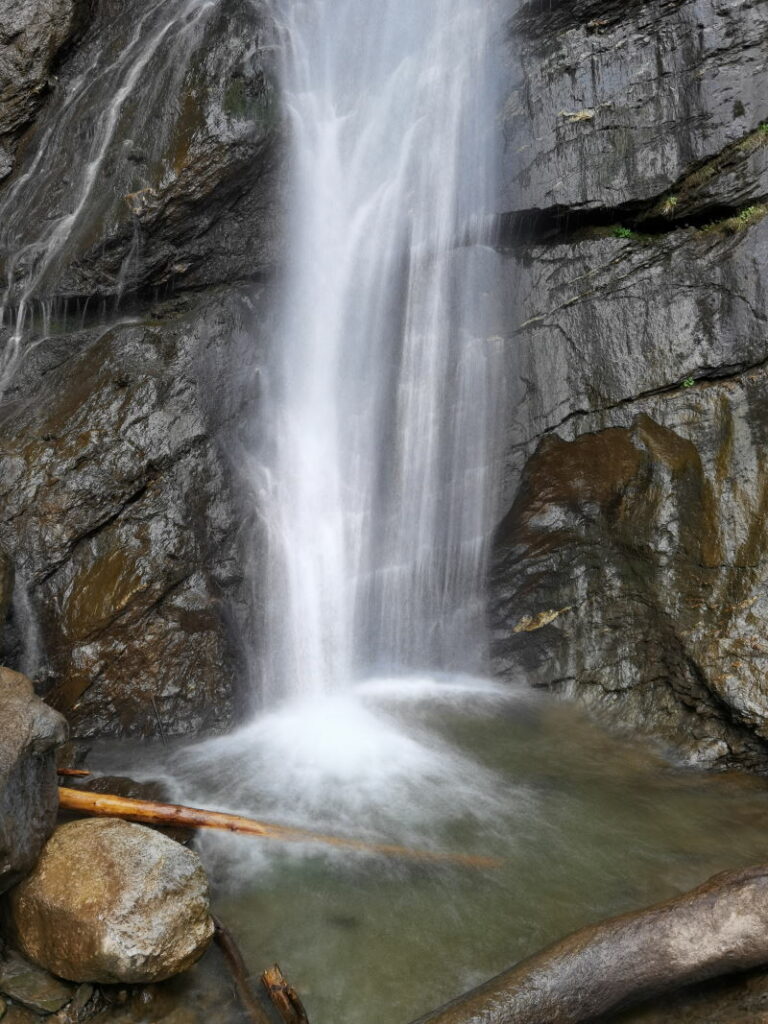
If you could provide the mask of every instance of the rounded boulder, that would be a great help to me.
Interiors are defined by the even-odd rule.
[[[18,947],[26,956],[55,975],[75,982],[122,983],[147,983],[164,980],[188,968],[203,954],[213,936],[214,926],[210,913],[207,877],[197,854],[153,829],[116,819],[85,819],[64,824],[54,832],[33,872],[9,894],[11,919]]]

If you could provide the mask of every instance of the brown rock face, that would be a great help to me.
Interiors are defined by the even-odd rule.
[[[238,584],[234,563],[232,498],[194,377],[194,363],[200,356],[202,327],[196,311],[190,317],[159,327],[124,326],[104,334],[60,370],[78,386],[62,379],[44,408],[26,407],[0,424],[0,467],[13,467],[0,484],[0,533],[14,554],[20,589],[26,580],[48,666],[33,666],[44,684],[50,679],[47,700],[66,715],[75,736],[193,732],[225,725],[231,708],[230,680],[238,677],[226,606]],[[237,323],[231,303],[218,312],[228,327]]]
[[[49,86],[49,78],[57,53],[79,28],[87,11],[87,4],[81,0],[0,0],[0,179],[8,175],[13,167],[13,152],[17,136],[33,119]]]
[[[12,885],[33,866],[45,841],[54,828],[58,806],[57,778],[54,760],[54,749],[66,739],[67,731],[65,720],[36,696],[29,678],[5,668],[0,668],[0,892]]]
[[[152,829],[113,819],[75,821],[59,827],[45,849],[35,870],[10,896],[11,915],[18,945],[28,957],[56,975],[73,981],[146,983],[164,980],[190,967],[205,952],[213,933],[205,874],[197,855]]]

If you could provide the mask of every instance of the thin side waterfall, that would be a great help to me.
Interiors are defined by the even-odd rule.
[[[23,358],[50,335],[52,309],[60,278],[84,241],[116,225],[125,194],[145,184],[129,156],[138,151],[149,166],[167,142],[175,114],[164,98],[176,94],[208,15],[216,8],[216,0],[163,0],[148,4],[136,20],[128,13],[115,19],[114,33],[106,45],[83,53],[78,71],[66,84],[49,114],[32,158],[7,191],[0,206],[0,247],[5,279],[0,285],[0,401],[12,383]],[[50,154],[69,153],[72,174],[62,181],[62,165]],[[120,272],[121,285],[131,268],[127,264]]]
[[[500,375],[497,352],[486,330],[482,240],[492,208],[498,131],[490,50],[494,6],[485,0],[277,0],[283,54],[282,75],[292,139],[287,269],[280,325],[267,375],[265,429],[270,442],[264,461],[263,500],[271,535],[271,625],[267,680],[274,696],[313,698],[343,691],[366,676],[438,669],[477,669],[481,659],[484,556],[491,514],[493,437]]]

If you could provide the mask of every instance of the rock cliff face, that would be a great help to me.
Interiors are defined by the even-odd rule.
[[[28,76],[0,95],[0,133],[16,108],[24,113],[8,121],[18,153],[15,171],[0,189],[0,268],[5,276],[1,336],[7,354],[0,426],[0,549],[0,593],[3,610],[15,570],[12,608],[4,630],[5,659],[33,674],[52,704],[66,713],[75,734],[148,735],[222,728],[229,723],[247,658],[239,638],[254,631],[235,627],[252,606],[245,582],[246,553],[259,549],[252,503],[237,482],[242,463],[238,447],[246,410],[256,394],[263,298],[274,261],[280,206],[275,177],[281,129],[270,64],[270,23],[257,3],[229,0],[214,5],[176,0],[158,5],[104,1],[82,5],[77,35],[59,55],[56,80],[47,78],[65,23],[53,1],[16,8],[0,67],[21,61]]]
[[[768,767],[767,601],[768,561],[766,446],[768,427],[768,219],[767,6],[751,0],[653,0],[643,3],[532,3],[524,3],[507,25],[518,81],[506,104],[507,173],[501,246],[509,305],[507,341],[512,372],[521,382],[507,456],[511,499],[495,542],[491,609],[496,670],[581,699],[614,722],[661,737],[688,759],[709,765]]]

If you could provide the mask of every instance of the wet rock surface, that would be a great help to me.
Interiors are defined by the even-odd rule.
[[[520,61],[518,88],[509,97],[504,114],[508,151],[507,209],[565,207],[572,209],[613,207],[646,199],[664,190],[699,163],[711,158],[766,118],[764,50],[768,13],[760,0],[659,0],[629,3],[606,0],[551,4],[548,0],[530,0],[519,5],[510,22],[511,39]]]
[[[257,393],[260,344],[281,207],[277,184],[281,126],[271,71],[272,23],[261,5],[233,0],[206,6],[180,0],[153,6],[107,1],[89,7],[90,22],[61,53],[44,109],[26,138],[17,171],[0,191],[0,261],[5,277],[0,345],[6,344],[6,363],[0,366],[0,548],[0,611],[7,611],[11,578],[15,575],[12,606],[0,639],[9,663],[29,672],[54,706],[67,713],[75,735],[160,735],[226,728],[247,686],[242,636],[258,634],[244,568],[249,557],[260,558],[256,511],[239,448],[242,421]],[[54,0],[28,7],[56,19]],[[22,337],[17,356],[8,340],[15,330]]]
[[[11,951],[0,962],[0,991],[27,1009],[43,1014],[54,1013],[72,1001],[75,991],[74,987],[53,977],[46,971]]]
[[[198,288],[225,281],[252,280],[273,267],[278,209],[274,178],[281,125],[270,65],[269,20],[259,5],[237,0],[205,5],[178,0],[148,8],[139,2],[106,2],[96,5],[88,30],[63,64],[47,109],[36,125],[18,172],[0,197],[3,220],[0,260],[7,277],[11,304],[32,296],[59,303],[120,296],[157,287]]]
[[[47,688],[51,703],[67,714],[75,735],[166,734],[225,727],[231,713],[234,679],[241,674],[234,619],[245,572],[241,547],[247,538],[228,472],[224,421],[231,410],[222,368],[248,315],[241,295],[227,293],[154,311],[154,316],[56,339],[16,379],[20,399],[1,425],[3,474],[1,535],[12,553],[25,600],[15,606],[16,646],[36,661],[31,667]]]
[[[35,695],[31,681],[22,675],[5,668],[0,668],[0,890],[5,890],[32,868],[46,840],[55,826],[58,803],[55,748],[66,739],[67,731],[65,720]]]
[[[764,466],[768,299],[764,287],[768,249],[765,109],[759,101],[767,82],[762,53],[766,9],[758,3],[660,2],[620,5],[596,1],[569,5],[524,3],[510,24],[513,46],[528,83],[508,103],[509,212],[500,248],[505,284],[510,375],[522,382],[511,406],[507,468],[508,505],[496,535],[490,615],[497,672],[576,698],[616,725],[653,734],[688,761],[768,770],[768,692],[764,689],[764,597],[768,575]]]
[[[55,62],[61,51],[84,28],[89,12],[88,0],[3,0],[0,4],[0,179],[7,177],[13,169],[16,146],[22,133],[34,119],[50,88]]]
[[[210,917],[207,879],[196,854],[156,831],[115,819],[73,821],[59,827],[45,848],[35,870],[9,895],[10,915],[16,942],[23,953],[36,963],[60,977],[79,982],[124,983],[147,983],[164,980],[187,969],[203,955],[213,935],[213,923]],[[73,871],[73,865],[88,863],[88,871]]]

